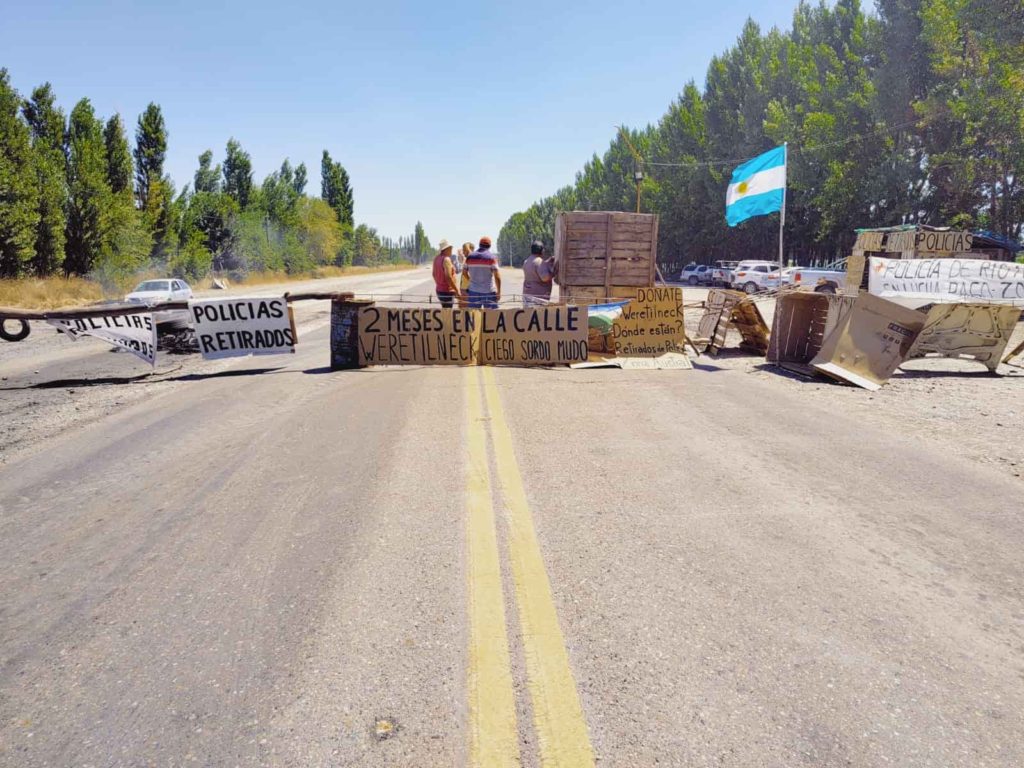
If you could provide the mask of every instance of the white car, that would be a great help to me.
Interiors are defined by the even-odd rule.
[[[711,268],[707,265],[699,265],[695,263],[690,263],[684,267],[679,277],[679,281],[691,285],[705,284],[710,282]]]
[[[778,263],[766,261],[741,261],[733,271],[732,288],[751,294],[772,287],[769,283],[769,277],[774,271],[775,275],[774,283],[777,287],[778,280],[778,271],[780,267]]]
[[[144,281],[136,286],[134,290],[125,296],[125,301],[129,303],[152,305],[168,302],[184,302],[193,298],[192,288],[181,279],[158,279]],[[168,310],[155,313],[154,320],[159,325],[168,324],[178,327],[188,325],[188,313],[186,309],[180,310]]]
[[[183,281],[178,279],[146,280],[136,286],[134,290],[125,296],[125,301],[132,303],[137,303],[150,305],[173,301],[187,301],[194,297],[191,287]]]

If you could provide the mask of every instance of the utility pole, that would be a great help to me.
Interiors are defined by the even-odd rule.
[[[626,130],[621,126],[617,126],[620,135],[634,158],[635,164],[633,177],[636,187],[636,213],[641,213],[641,185],[644,178],[643,167],[643,158],[633,144]]]

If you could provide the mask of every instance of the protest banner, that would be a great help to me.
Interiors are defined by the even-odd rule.
[[[1024,264],[989,260],[950,258],[920,259],[893,259],[870,256],[868,287],[870,293],[907,307],[914,308],[934,303],[1006,304],[1024,308]]]
[[[130,352],[151,365],[155,366],[157,343],[156,325],[152,314],[133,314],[129,315],[96,316],[68,319],[48,319],[47,322],[61,331],[72,340],[76,340],[82,336],[92,336],[103,340],[119,348]]]
[[[234,297],[225,299],[191,300],[188,304],[188,311],[195,330],[195,336],[204,359],[216,359],[240,356],[294,353],[297,340],[286,298],[256,298]]]
[[[588,316],[586,306],[551,305],[534,307],[482,311],[480,327],[480,348],[479,363],[485,365],[553,365],[575,363],[588,360]]]
[[[358,310],[358,361],[360,366],[373,365],[472,365],[477,363],[479,311],[466,309],[396,308],[369,306]]]
[[[681,289],[670,287],[638,288],[637,298],[624,306],[621,316],[614,321],[612,334],[617,355],[632,357],[655,357],[679,348],[684,344],[685,338]]]

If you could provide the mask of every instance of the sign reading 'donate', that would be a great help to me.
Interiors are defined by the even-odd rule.
[[[61,331],[72,340],[76,340],[82,336],[92,336],[103,340],[119,348],[130,352],[155,367],[157,344],[156,325],[151,314],[134,314],[130,315],[103,316],[69,319],[53,319],[46,321]]]
[[[445,364],[472,365],[476,363],[477,352],[479,312],[467,309],[389,308],[375,306],[360,308],[358,318],[358,360],[360,366],[371,365]]]
[[[920,259],[896,259],[869,257],[869,293],[912,308],[934,303],[1010,304],[1024,308],[1024,264],[998,261],[952,258]]]
[[[614,321],[612,334],[617,355],[632,357],[655,357],[682,346],[685,340],[681,289],[670,287],[638,288],[637,298],[625,305],[621,316]]]
[[[236,297],[225,299],[189,301],[189,314],[195,330],[195,335],[204,359],[216,359],[239,356],[290,353],[295,351],[296,336],[286,299],[278,297],[272,298],[253,298]]]
[[[588,356],[588,314],[585,306],[551,305],[547,306],[494,310],[483,310],[480,326],[480,363],[486,365],[548,365],[576,363],[586,361]]]

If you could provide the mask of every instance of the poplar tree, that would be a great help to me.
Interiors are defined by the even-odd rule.
[[[253,184],[252,165],[250,155],[242,149],[238,141],[232,138],[227,143],[225,160],[223,169],[224,181],[223,191],[234,199],[237,204],[243,209],[249,205]]]
[[[20,97],[10,84],[7,69],[0,69],[0,277],[19,277],[32,259],[38,219],[38,186],[31,151],[29,128],[19,116]]]
[[[196,172],[194,178],[194,188],[196,193],[216,193],[220,192],[220,186],[221,166],[212,167],[212,162],[213,156],[212,151],[206,150],[199,157],[199,167]]]
[[[66,255],[64,263],[64,274],[87,274],[93,267],[103,250],[106,223],[104,215],[113,199],[107,179],[106,156],[102,125],[95,115],[90,101],[83,97],[72,110],[67,134],[68,180],[69,190]]]
[[[151,102],[139,117],[135,133],[136,145],[134,152],[135,159],[136,193],[140,210],[153,211],[159,208],[161,187],[168,140],[165,123],[160,107],[156,104]]]
[[[354,226],[354,197],[347,172],[341,164],[333,161],[326,148],[322,154],[321,171],[321,196],[335,210],[342,225],[350,227]]]
[[[66,178],[66,160],[64,152],[66,126],[64,113],[57,107],[50,83],[35,88],[23,107],[23,113],[31,131],[33,155],[39,192],[39,219],[35,234],[32,272],[39,277],[48,276],[63,265],[65,254],[67,189]]]
[[[107,177],[112,193],[121,198],[126,194],[130,197],[132,192],[132,181],[133,171],[131,154],[123,122],[119,114],[115,114],[107,121],[104,131],[104,138],[107,167]]]

